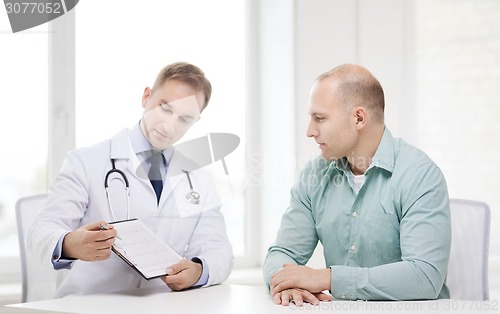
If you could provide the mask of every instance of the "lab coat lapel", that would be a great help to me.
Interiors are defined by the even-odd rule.
[[[124,129],[115,135],[111,140],[111,150],[110,154],[111,158],[118,159],[124,159],[128,161],[127,166],[129,173],[134,176],[138,179],[146,184],[151,184],[147,178],[147,174],[143,173],[139,160],[133,152],[129,138],[128,129]]]
[[[110,155],[111,159],[129,159],[131,150],[130,149],[130,143],[128,135],[128,129],[124,129],[112,137],[111,142]]]
[[[175,193],[177,189],[181,189],[178,195],[185,194],[190,190],[188,181],[186,176],[183,170],[193,170],[195,167],[194,163],[179,152],[174,149],[172,153],[172,157],[169,164],[167,174],[166,183],[163,189],[160,203],[167,200],[170,197],[178,194]]]

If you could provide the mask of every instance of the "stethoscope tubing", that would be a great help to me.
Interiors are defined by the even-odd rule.
[[[116,167],[115,163],[115,159],[112,158],[111,161],[112,165],[112,169],[111,169],[106,173],[104,181],[104,186],[106,193],[108,204],[113,221],[116,221],[116,217],[115,217],[110,198],[109,187],[109,176],[114,173],[119,174],[122,178],[125,185],[126,194],[127,202],[127,220],[130,219],[130,213],[129,209],[130,203],[130,188],[129,181],[126,174],[121,170]],[[187,177],[190,189],[190,191],[186,196],[186,201],[194,205],[198,205],[200,201],[200,196],[198,192],[194,191],[193,185],[190,176],[189,171],[182,170]]]
[[[127,220],[130,219],[130,214],[129,210],[130,202],[130,187],[128,179],[125,173],[121,170],[116,168],[115,163],[115,159],[111,159],[112,167],[112,169],[107,172],[105,177],[104,184],[108,203],[113,221],[116,221],[116,217],[115,217],[110,198],[108,181],[109,183],[109,176],[113,173],[118,173],[122,178],[125,184],[126,195],[127,201]]]

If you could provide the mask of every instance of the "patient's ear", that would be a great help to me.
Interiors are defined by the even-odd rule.
[[[355,111],[356,127],[358,129],[359,129],[363,128],[366,124],[367,118],[365,109],[362,107],[357,107]]]

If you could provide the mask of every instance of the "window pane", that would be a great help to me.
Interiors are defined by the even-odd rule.
[[[47,81],[48,75],[47,56],[48,42],[47,24],[22,32],[13,34],[6,14],[0,16],[0,83],[2,87],[0,95],[0,115],[2,119],[0,126],[0,134],[2,134],[0,173],[0,258],[8,256],[17,256],[19,251],[16,232],[15,203],[21,197],[46,192],[47,128],[48,88]]]
[[[429,1],[420,0],[416,2],[417,58],[417,110],[419,145],[441,166],[447,180],[451,197],[480,200],[489,204],[492,210],[491,242],[490,249],[492,255],[500,255],[500,243],[497,235],[500,228],[500,217],[496,211],[500,206],[500,167],[498,163],[500,152],[500,125],[497,120],[500,115],[500,64],[499,60],[500,42],[500,2],[493,0],[477,0]]]
[[[131,127],[138,122],[142,114],[141,98],[144,88],[152,85],[158,72],[163,66],[176,61],[185,61],[200,66],[212,83],[213,93],[209,106],[202,114],[202,118],[181,141],[204,136],[210,132],[224,132],[237,134],[242,141],[237,149],[225,159],[230,176],[225,176],[222,163],[217,162],[209,167],[217,181],[217,186],[223,200],[223,207],[229,234],[237,256],[245,253],[244,236],[244,210],[243,195],[244,183],[245,81],[245,31],[244,0],[219,0],[155,1],[150,0],[138,2],[118,2],[98,1],[81,1],[76,8],[76,137],[77,147],[88,145],[107,139],[124,127]],[[110,19],[111,11],[120,13]]]

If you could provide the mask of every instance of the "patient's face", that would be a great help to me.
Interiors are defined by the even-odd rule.
[[[342,103],[337,91],[337,83],[332,79],[324,79],[313,86],[310,97],[309,110],[310,120],[306,135],[315,139],[321,151],[322,158],[326,160],[336,160],[353,155],[356,148],[358,137],[355,125],[356,117]]]

